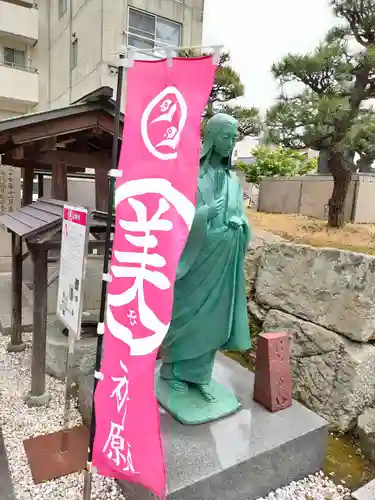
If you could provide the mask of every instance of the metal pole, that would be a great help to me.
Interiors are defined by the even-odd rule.
[[[112,150],[112,158],[111,169],[116,170],[118,161],[118,144],[120,133],[121,100],[123,88],[124,74],[124,67],[120,63],[118,70],[116,100],[114,122],[114,132]],[[83,500],[89,500],[91,496],[92,476],[92,469],[91,467],[93,455],[93,447],[94,443],[96,426],[95,413],[94,396],[97,385],[97,378],[94,378],[94,383],[92,407],[89,445],[87,465],[85,473],[83,495]],[[103,268],[103,275],[108,274],[111,242],[110,240],[113,216],[112,216],[115,185],[115,179],[109,178],[109,190],[107,210],[107,223],[105,237],[105,246]],[[100,308],[99,317],[99,323],[104,323],[105,319],[105,313],[107,289],[107,282],[103,279],[102,283]],[[103,335],[97,335],[97,345],[95,367],[96,372],[100,371],[102,353],[103,339]],[[120,59],[124,59],[124,54],[120,54]]]
[[[75,333],[69,330],[68,335],[68,342],[67,363],[66,374],[65,397],[64,415],[63,422],[63,430],[61,443],[61,447],[60,451],[63,453],[68,450],[68,433],[70,414],[70,407],[71,391],[73,384],[73,375],[75,356]]]

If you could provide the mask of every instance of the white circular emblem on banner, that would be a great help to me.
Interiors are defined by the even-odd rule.
[[[157,95],[146,107],[141,119],[141,131],[142,137],[147,149],[152,155],[161,160],[173,160],[177,158],[177,149],[183,128],[184,128],[187,120],[187,104],[181,92],[175,87],[169,86]],[[161,122],[165,123],[165,130],[161,137],[153,132],[153,125]],[[158,108],[158,116],[150,120],[151,114]],[[164,151],[159,151],[161,147]]]
[[[175,209],[190,231],[195,213],[194,204],[182,193],[175,188],[168,180],[159,178],[131,180],[116,188],[115,199],[116,209],[123,202],[129,203],[135,210],[137,216],[135,220],[127,221],[119,218],[119,225],[125,231],[121,234],[133,245],[134,250],[128,249],[124,252],[114,247],[114,254],[116,258],[117,264],[111,263],[112,289],[116,283],[116,279],[127,278],[134,278],[131,285],[124,290],[114,289],[107,295],[107,307],[106,320],[107,326],[112,335],[130,347],[130,356],[145,356],[156,350],[161,344],[169,329],[169,324],[162,323],[153,310],[147,304],[144,287],[144,282],[149,282],[160,290],[167,290],[173,285],[163,273],[167,263],[164,257],[162,250],[158,248],[158,233],[173,230],[173,223],[165,214],[171,205]],[[151,334],[142,338],[135,338],[130,328],[117,320],[111,309],[130,305],[135,299],[137,303],[136,312],[140,322]],[[147,217],[147,208],[143,202],[136,198],[146,194],[155,194],[160,196],[159,203],[159,208],[151,217]],[[132,305],[132,319],[134,313]],[[120,234],[116,233],[119,239]],[[151,249],[151,254],[147,253]]]

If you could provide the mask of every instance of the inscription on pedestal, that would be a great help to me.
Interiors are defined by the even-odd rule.
[[[292,376],[289,358],[289,341],[288,334],[283,332],[277,333],[266,333],[260,335],[257,349],[256,362],[256,368],[254,390],[254,400],[261,404],[271,412],[276,412],[291,406],[292,404]]]

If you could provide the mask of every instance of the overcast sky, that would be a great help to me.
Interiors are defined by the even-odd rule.
[[[270,73],[270,66],[288,52],[305,52],[314,48],[334,23],[334,19],[330,9],[328,0],[205,0],[205,7],[203,44],[223,44],[231,53],[234,68],[239,72],[246,89],[246,93],[242,104],[258,106],[263,112],[273,101],[277,94],[277,87]]]

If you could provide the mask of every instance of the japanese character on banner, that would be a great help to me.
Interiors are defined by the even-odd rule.
[[[110,398],[116,400],[117,412],[121,419],[121,423],[118,423],[111,421],[111,426],[108,438],[103,448],[103,452],[109,460],[112,460],[117,467],[121,467],[123,471],[139,474],[137,473],[133,465],[130,443],[124,438],[126,416],[127,412],[127,406],[130,399],[129,396],[129,387],[128,370],[125,364],[120,360],[120,365],[124,373],[122,377],[111,377],[113,382],[117,384],[110,396]]]
[[[136,215],[136,220],[128,221],[123,219],[119,219],[119,226],[125,232],[121,233],[134,250],[124,251],[114,250],[114,256],[117,262],[111,266],[111,273],[115,279],[129,278],[133,280],[131,286],[121,293],[110,293],[108,297],[107,318],[107,325],[112,335],[130,346],[131,354],[136,356],[149,354],[159,347],[169,328],[169,323],[163,323],[149,306],[146,300],[144,286],[147,282],[162,291],[170,289],[172,285],[165,273],[167,262],[159,246],[158,232],[170,232],[173,228],[173,222],[165,215],[173,206],[185,221],[187,233],[194,216],[194,205],[169,183],[163,179],[153,179],[152,183],[145,178],[122,185],[117,191],[116,196],[119,204],[125,199]],[[143,192],[143,185],[154,186],[153,192],[160,195],[157,211],[150,213],[146,204],[136,198],[138,189]],[[111,308],[123,307],[128,305],[129,309],[127,315],[129,326],[120,323],[115,318]],[[141,338],[134,338],[132,328],[138,325],[138,321],[142,326],[154,334]],[[136,300],[137,310],[129,304]]]

